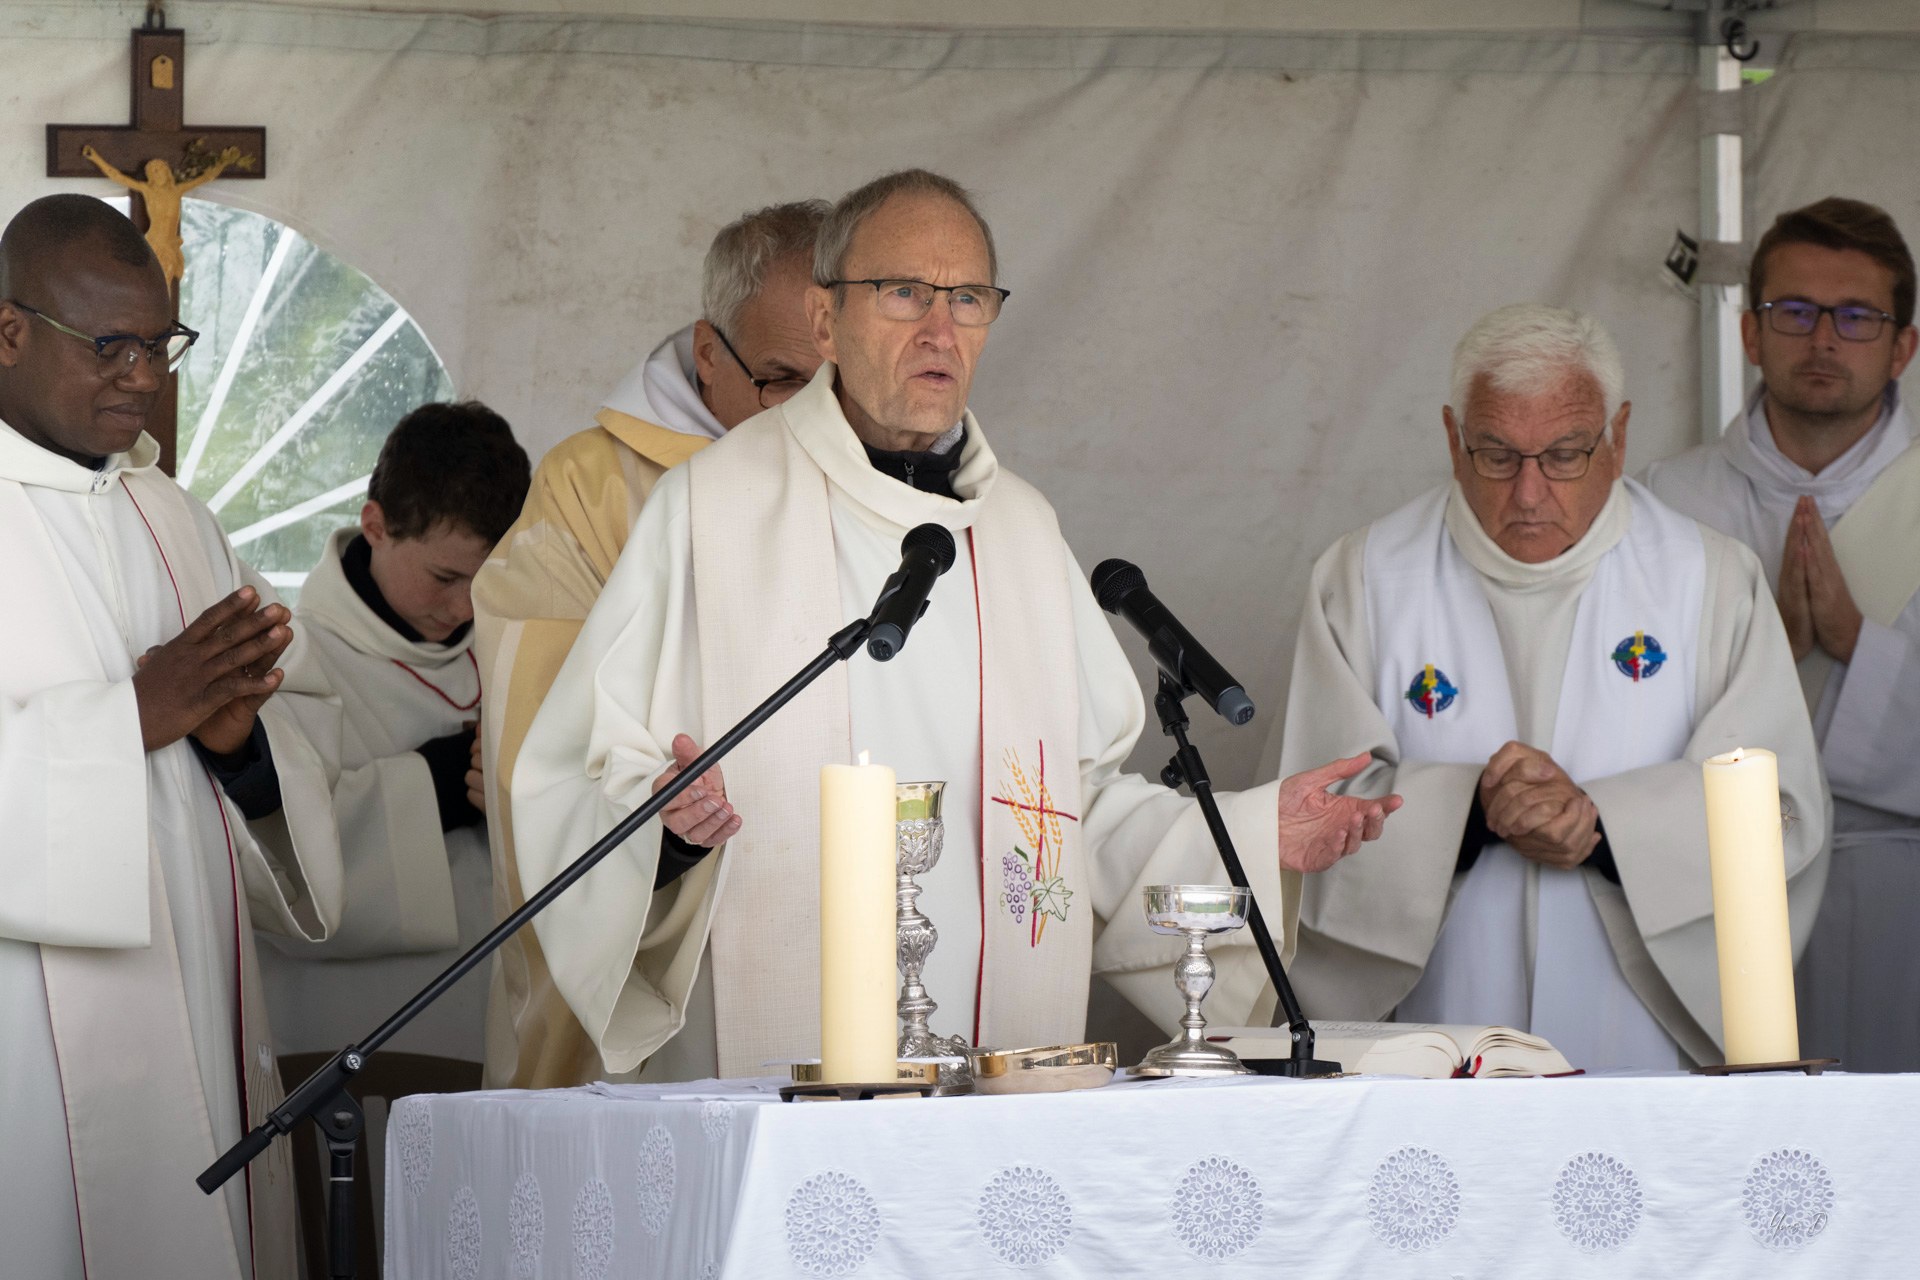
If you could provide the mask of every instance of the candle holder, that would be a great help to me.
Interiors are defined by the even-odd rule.
[[[1182,1034],[1167,1044],[1152,1049],[1128,1074],[1137,1077],[1249,1075],[1250,1071],[1231,1050],[1206,1042],[1202,1004],[1214,981],[1215,965],[1205,948],[1208,936],[1236,931],[1245,925],[1252,896],[1248,889],[1230,886],[1162,885],[1142,890],[1148,926],[1156,933],[1185,936],[1188,948],[1175,967],[1175,983],[1186,1003],[1186,1012],[1181,1020]]]
[[[937,929],[916,903],[922,889],[914,877],[932,871],[943,851],[944,825],[941,815],[944,781],[897,783],[896,787],[897,912],[896,917],[898,967],[902,978],[898,1007],[902,1028],[897,1051],[901,1059],[940,1059],[940,1093],[970,1092],[972,1082],[968,1054],[971,1048],[962,1037],[943,1037],[931,1032],[929,1021],[937,1006],[922,982],[923,967],[938,941]]]

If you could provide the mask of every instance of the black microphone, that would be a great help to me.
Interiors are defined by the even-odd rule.
[[[1123,617],[1148,639],[1149,650],[1160,670],[1183,688],[1197,693],[1230,724],[1245,724],[1255,715],[1255,707],[1241,685],[1217,662],[1148,589],[1143,571],[1123,559],[1109,559],[1097,565],[1090,578],[1098,604],[1106,611]]]
[[[868,653],[878,661],[889,661],[904,647],[908,633],[927,609],[929,595],[937,579],[953,566],[957,550],[953,536],[943,525],[927,522],[912,529],[903,537],[901,567],[887,579],[870,616],[872,627],[867,643]]]

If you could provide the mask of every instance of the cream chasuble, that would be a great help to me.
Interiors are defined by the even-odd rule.
[[[493,551],[473,583],[474,648],[489,695],[481,706],[494,918],[503,917],[524,902],[512,838],[509,783],[525,734],[625,543],[642,504],[663,472],[692,456],[720,432],[690,382],[692,326],[674,335],[633,371],[598,414],[598,426],[565,439],[540,459],[522,515]],[[578,1084],[601,1074],[598,1052],[553,984],[534,932],[522,929],[497,952],[487,1010],[486,1081],[489,1087],[543,1088]]]
[[[1920,897],[1920,714],[1920,448],[1896,387],[1890,387],[1881,419],[1858,443],[1815,476],[1785,457],[1772,439],[1762,386],[1720,439],[1649,468],[1648,485],[1673,506],[1750,546],[1776,585],[1789,523],[1799,496],[1812,496],[1828,528],[1837,561],[1864,619],[1851,661],[1842,666],[1816,646],[1799,665],[1833,799],[1833,864],[1819,918],[1797,977],[1803,1053],[1839,1057],[1849,1069],[1920,1071],[1920,950],[1912,945],[1911,902]]]
[[[271,600],[271,589],[237,562],[211,514],[153,467],[159,450],[148,436],[95,472],[42,449],[0,424],[0,528],[4,528],[7,606],[1,613],[0,803],[10,827],[0,877],[0,1065],[9,1096],[0,1116],[0,1239],[7,1275],[42,1277],[293,1277],[296,1251],[288,1147],[278,1143],[216,1197],[202,1195],[193,1178],[281,1098],[255,958],[252,926],[318,939],[337,923],[342,879],[323,756],[294,725],[290,704],[325,694],[297,636],[281,663],[288,679],[261,712],[282,789],[280,812],[246,824],[184,741],[146,754],[131,680],[136,655],[177,635],[187,621],[245,582]]]
[[[711,740],[825,647],[827,636],[871,607],[908,527],[932,519],[955,531],[959,555],[901,656],[882,665],[863,654],[827,674],[722,766],[744,829],[722,851],[658,894],[651,892],[661,828],[651,823],[536,923],[555,978],[616,1073],[649,1061],[648,1078],[759,1074],[765,1061],[817,1053],[817,780],[819,765],[864,749],[908,777],[948,782],[946,852],[920,900],[942,935],[927,974],[936,1031],[999,1044],[1060,1042],[1083,1035],[1089,968],[1128,974],[1169,964],[1177,949],[1145,930],[1137,894],[1144,884],[1222,876],[1193,803],[1120,769],[1145,720],[1137,682],[1040,495],[1000,468],[971,414],[953,499],[916,491],[874,470],[840,410],[829,365],[811,385],[662,480],[527,739],[513,785],[523,887],[536,887],[648,794],[676,731]],[[1277,785],[1222,799],[1245,859],[1276,920],[1290,918],[1277,867]],[[1216,1001],[1249,1016],[1264,980],[1250,946],[1225,948]],[[1157,1013],[1171,1025],[1177,1000],[1163,967]]]
[[[1796,944],[1805,942],[1824,871],[1825,802],[1803,709],[1776,696],[1791,660],[1756,564],[1739,546],[1663,509],[1645,490],[1621,483],[1580,544],[1547,565],[1520,565],[1494,546],[1452,485],[1339,542],[1319,562],[1298,649],[1281,766],[1368,749],[1377,764],[1349,786],[1361,795],[1400,791],[1408,807],[1368,856],[1347,860],[1307,885],[1294,976],[1309,1014],[1331,1018],[1432,1017],[1503,1022],[1550,1036],[1589,1070],[1716,1060],[1719,1013],[1699,760],[1741,744],[1769,746],[1781,754],[1783,797],[1798,819],[1787,843]],[[1510,736],[1548,751],[1595,800],[1622,878],[1616,886],[1589,866],[1572,873],[1542,869],[1501,844],[1488,845],[1468,875],[1455,875],[1462,831],[1485,761]]]
[[[414,642],[403,638],[357,594],[342,568],[342,553],[359,531],[336,531],[301,591],[294,622],[340,701],[340,752],[334,804],[345,862],[345,899],[340,930],[318,947],[270,939],[260,958],[278,1047],[281,1053],[335,1051],[364,1036],[492,926],[486,827],[478,824],[442,832],[431,774],[417,747],[478,719],[482,696],[469,631],[453,644]],[[389,1049],[482,1062],[486,986],[470,975],[389,1042]]]

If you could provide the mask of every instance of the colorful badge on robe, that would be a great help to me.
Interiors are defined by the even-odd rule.
[[[1430,719],[1449,708],[1459,694],[1459,689],[1449,681],[1446,675],[1433,664],[1424,664],[1423,671],[1413,679],[1404,696],[1414,708]]]
[[[1614,648],[1610,656],[1617,670],[1635,682],[1651,678],[1661,670],[1668,657],[1656,637],[1642,631],[1636,631],[1633,635],[1622,640]]]

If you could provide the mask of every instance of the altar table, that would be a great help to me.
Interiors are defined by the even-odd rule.
[[[781,1104],[773,1080],[424,1096],[396,1103],[387,1140],[386,1273],[390,1280],[841,1277],[1132,1276],[1407,1277],[1920,1276],[1920,1075],[1698,1077],[1630,1074],[1589,1078],[1427,1081],[1401,1079],[1137,1081],[1071,1094]]]

